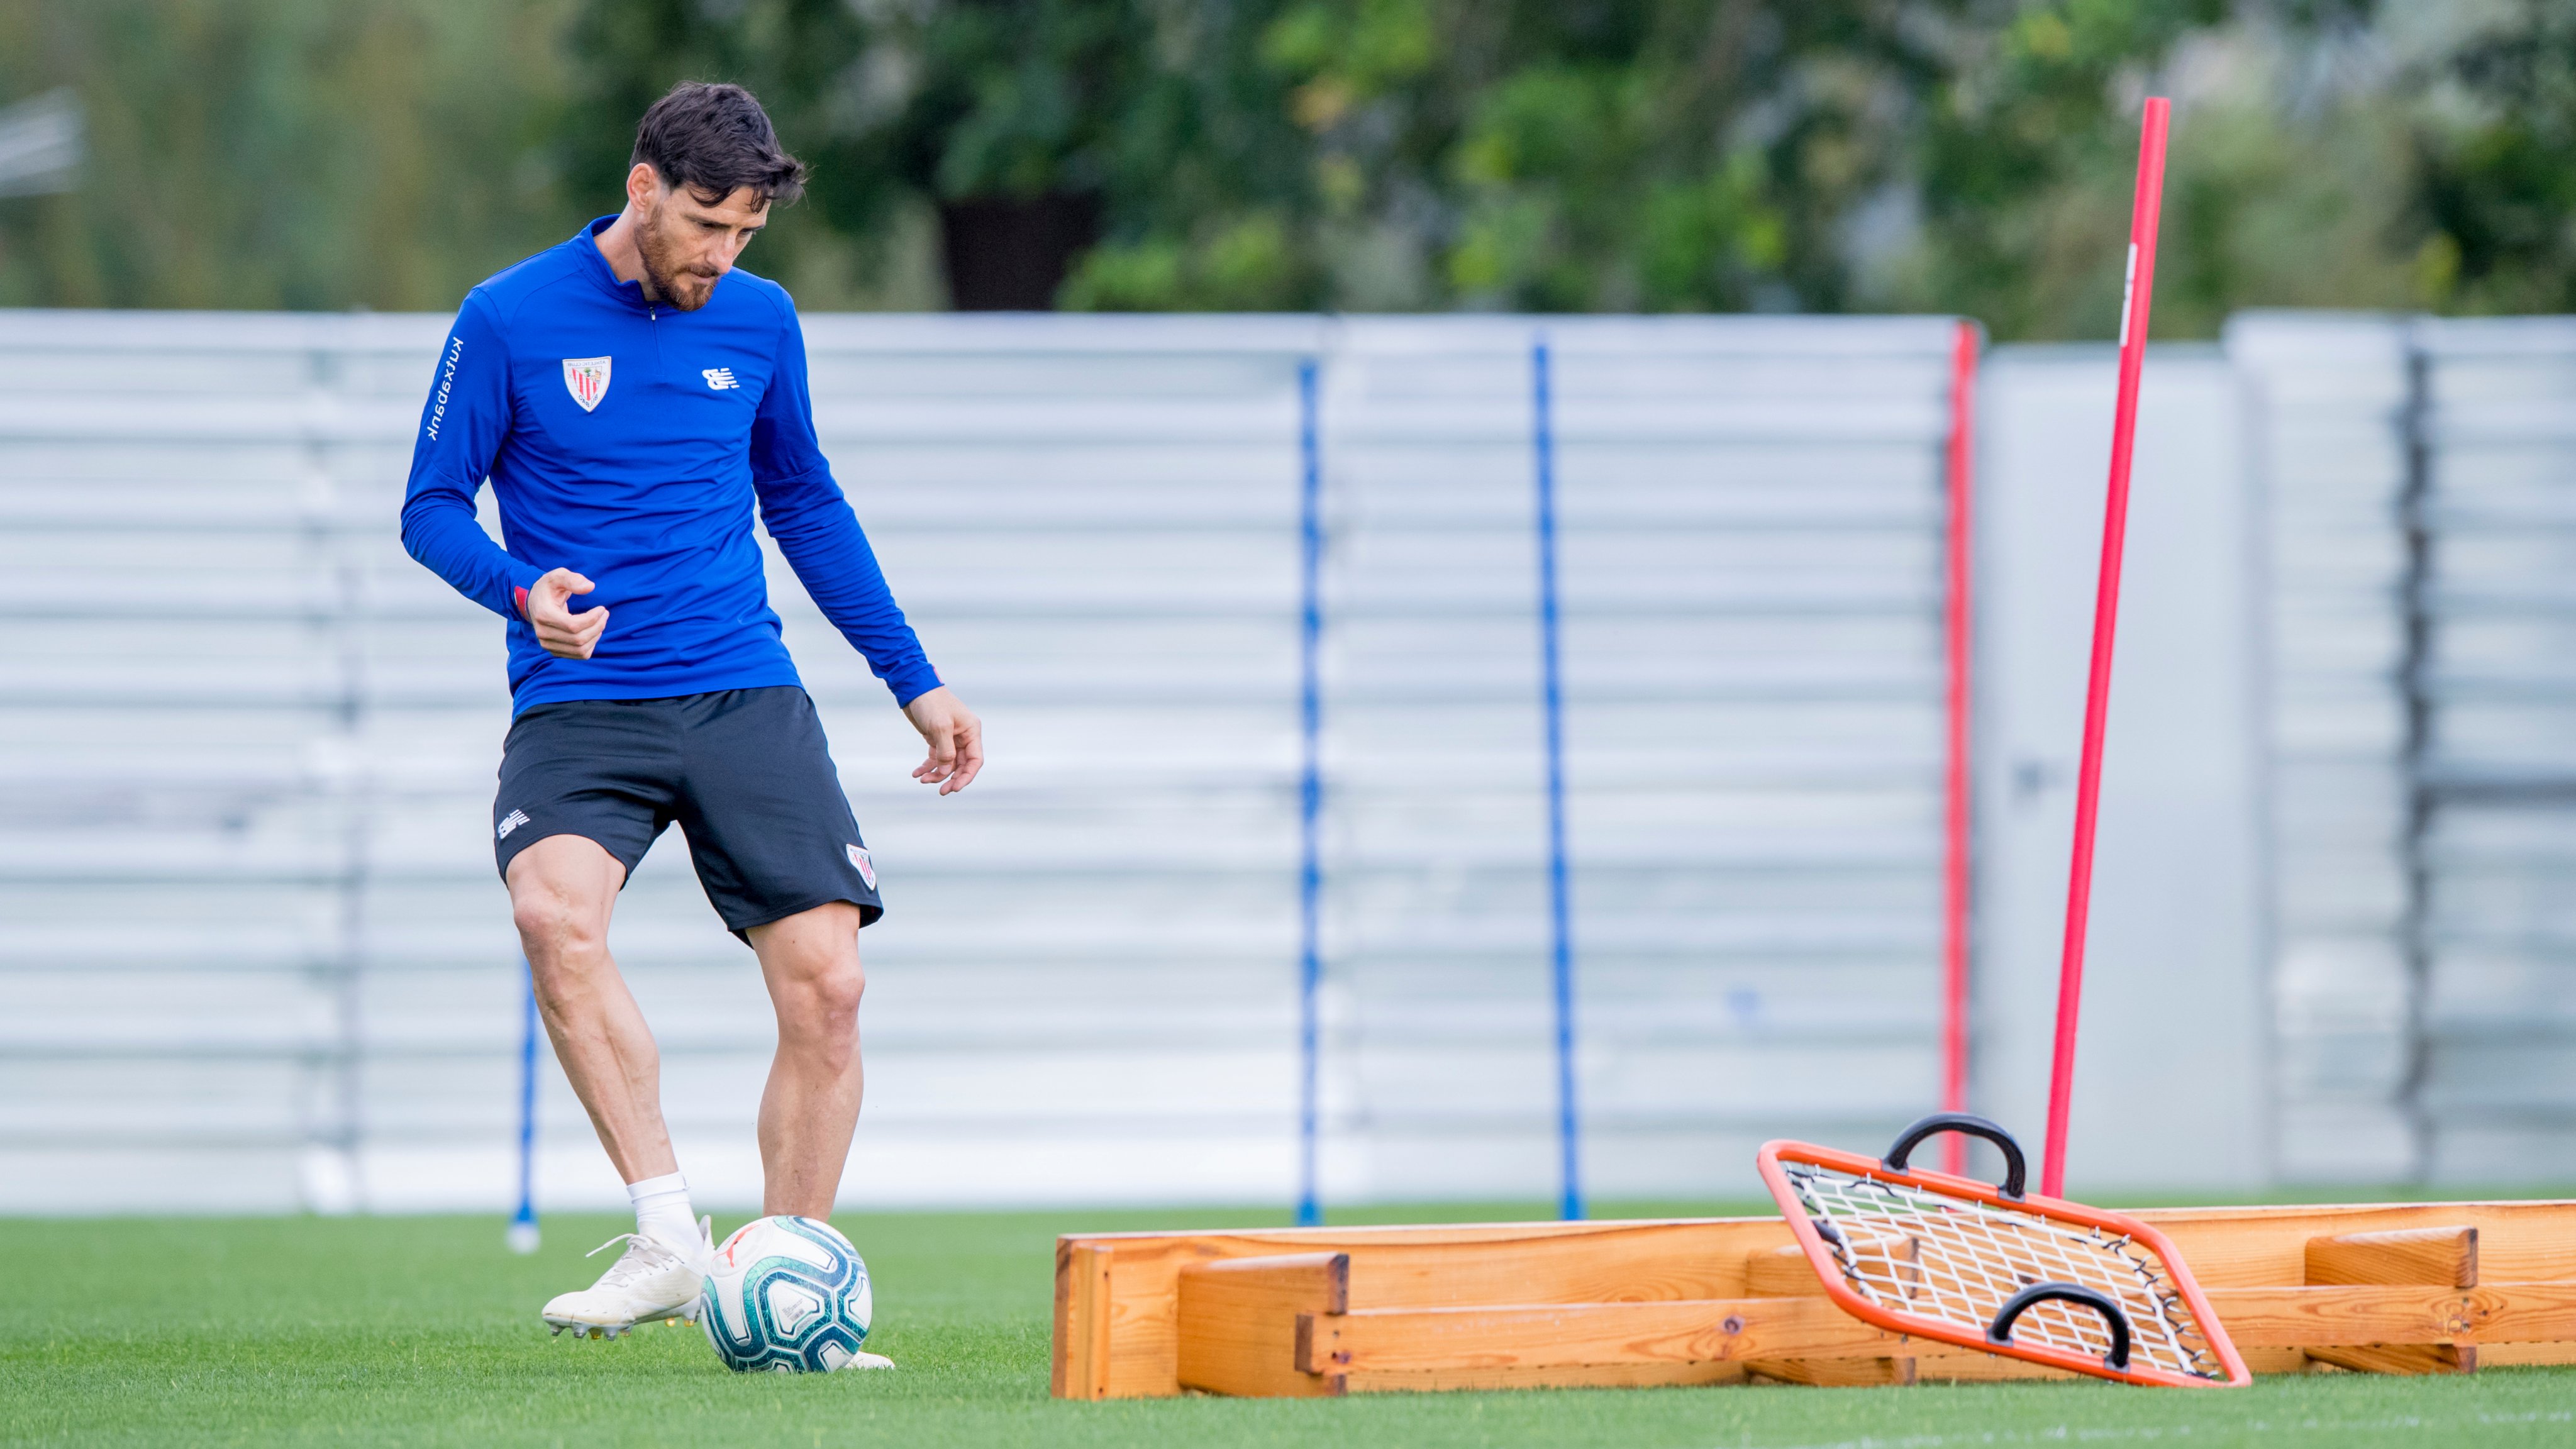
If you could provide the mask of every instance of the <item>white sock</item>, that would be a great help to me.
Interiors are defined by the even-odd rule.
[[[677,1172],[628,1184],[627,1190],[637,1213],[637,1233],[683,1251],[694,1249],[700,1241],[684,1176]]]

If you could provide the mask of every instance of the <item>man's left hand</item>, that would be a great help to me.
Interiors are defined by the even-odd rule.
[[[983,761],[980,719],[944,685],[925,692],[903,707],[904,713],[929,744],[929,756],[911,774],[925,784],[938,784],[942,796],[964,789],[980,771]]]

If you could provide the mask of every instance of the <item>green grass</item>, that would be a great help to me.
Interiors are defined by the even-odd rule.
[[[1046,1398],[1051,1241],[1057,1231],[1276,1222],[1275,1216],[1196,1212],[842,1216],[877,1277],[877,1347],[902,1365],[892,1374],[739,1377],[721,1369],[696,1330],[651,1330],[617,1343],[549,1339],[534,1316],[544,1298],[593,1275],[580,1253],[625,1225],[605,1217],[549,1219],[544,1252],[524,1260],[503,1252],[498,1220],[460,1218],[0,1221],[0,1444],[731,1445],[1132,1445],[1621,1446],[1858,1445],[1909,1449],[2069,1442],[2306,1445],[2563,1445],[2576,1441],[2576,1370],[2494,1370],[2471,1379],[2282,1378],[2239,1392],[2147,1391],[2108,1385],[2025,1384],[1862,1390],[1772,1388],[1472,1394],[1261,1403],[1197,1398],[1073,1405]]]

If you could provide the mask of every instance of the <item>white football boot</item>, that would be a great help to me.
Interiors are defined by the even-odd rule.
[[[620,1234],[592,1251],[592,1255],[622,1241],[626,1249],[592,1287],[557,1296],[545,1305],[541,1316],[557,1336],[569,1328],[578,1337],[617,1338],[641,1324],[658,1321],[695,1322],[704,1275],[712,1255],[711,1220],[702,1218],[696,1250],[686,1252],[651,1237],[632,1233]]]
[[[896,1366],[891,1359],[885,1356],[862,1350],[855,1353],[850,1362],[842,1366],[845,1369],[892,1369]]]

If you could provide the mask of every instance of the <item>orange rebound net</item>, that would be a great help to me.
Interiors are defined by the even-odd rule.
[[[1927,1118],[1902,1133],[1883,1160],[1785,1140],[1763,1146],[1759,1168],[1829,1296],[1848,1314],[1886,1330],[2136,1384],[2190,1387],[2244,1385],[2251,1377],[2169,1240],[2137,1219],[2024,1192],[2025,1167],[2019,1147],[2001,1127],[1955,1112]],[[2001,1187],[1906,1165],[1914,1146],[1945,1130],[1985,1137],[2003,1149],[2009,1168]]]

